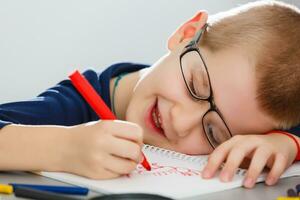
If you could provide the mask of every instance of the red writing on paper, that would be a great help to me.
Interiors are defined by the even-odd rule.
[[[135,171],[128,175],[126,176],[129,178],[134,175],[144,175],[163,176],[167,176],[176,174],[182,176],[199,176],[201,173],[201,171],[182,167],[170,166],[163,165],[158,163],[152,163],[151,166],[151,171],[147,171],[143,166],[139,165],[137,167]]]

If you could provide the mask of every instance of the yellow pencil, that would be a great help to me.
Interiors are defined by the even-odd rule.
[[[300,197],[287,197],[279,196],[281,197],[277,197],[277,200],[300,200]]]
[[[8,194],[12,194],[13,192],[13,187],[10,185],[0,184],[0,193]]]

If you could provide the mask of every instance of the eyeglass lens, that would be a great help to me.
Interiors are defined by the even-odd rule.
[[[181,64],[181,68],[184,78],[187,87],[191,95],[198,100],[207,100],[211,95],[211,91],[210,87],[209,76],[202,59],[198,51],[194,50],[186,52],[180,59]],[[209,110],[203,117],[202,122],[203,128],[205,132],[210,144],[215,148],[220,144],[229,139],[231,135],[228,129],[223,120],[217,112],[213,110]]]

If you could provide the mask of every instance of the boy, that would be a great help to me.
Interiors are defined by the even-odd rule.
[[[298,58],[300,54],[297,46],[300,36],[300,13],[298,9],[276,2],[256,2],[216,16],[208,21],[208,16],[205,11],[201,11],[191,19],[179,27],[168,40],[168,53],[150,67],[146,65],[127,63],[114,64],[100,74],[91,70],[84,72],[85,76],[112,109],[121,121],[99,120],[96,115],[76,91],[68,79],[31,100],[0,105],[1,130],[0,145],[0,170],[31,170],[64,171],[96,179],[112,178],[128,173],[134,169],[141,158],[142,142],[189,154],[211,154],[209,161],[203,172],[203,178],[211,178],[222,162],[226,160],[220,176],[221,181],[230,181],[236,169],[246,157],[252,158],[244,183],[246,187],[253,187],[257,177],[266,165],[270,168],[266,182],[270,185],[275,184],[278,178],[299,154],[298,148],[299,138],[290,134],[278,131],[266,135],[262,134],[275,129],[286,129],[299,124],[299,86],[300,75]]]

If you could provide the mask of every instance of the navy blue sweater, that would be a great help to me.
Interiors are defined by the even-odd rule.
[[[31,100],[8,103],[0,105],[0,128],[12,123],[16,124],[35,125],[61,125],[70,126],[100,119],[97,115],[76,90],[69,79],[62,81],[55,86],[47,90]],[[98,73],[92,70],[86,70],[83,74],[109,107],[111,107],[109,88],[109,82],[111,78],[125,72],[133,72],[150,66],[148,65],[129,63],[117,63],[109,67],[102,72]]]
[[[63,80],[55,86],[47,90],[31,100],[8,103],[0,105],[0,129],[6,125],[13,123],[15,124],[34,125],[62,125],[69,126],[97,120],[99,119],[95,112],[91,108],[76,90],[71,83],[70,80]],[[83,74],[91,84],[97,92],[103,99],[110,109],[111,105],[109,89],[109,82],[111,78],[125,72],[133,72],[149,66],[149,65],[130,63],[118,63],[110,66],[102,72],[98,73],[92,70],[86,70]],[[300,136],[300,126],[299,126],[287,131],[296,135]]]

